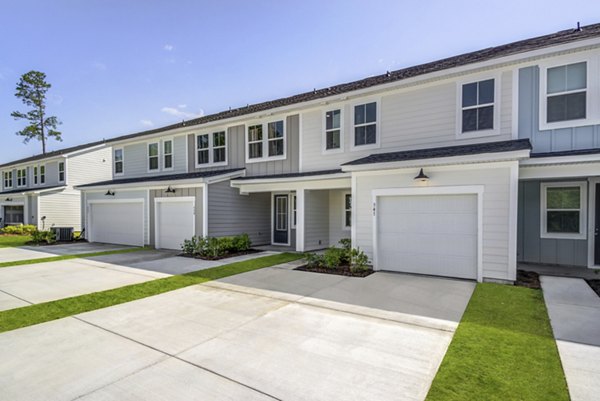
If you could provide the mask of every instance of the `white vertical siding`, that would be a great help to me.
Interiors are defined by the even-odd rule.
[[[483,201],[483,277],[496,279],[511,280],[514,273],[509,271],[509,227],[510,187],[510,167],[489,168],[483,165],[481,169],[471,168],[458,168],[454,170],[447,168],[429,168],[426,172],[431,178],[427,186],[484,185]],[[413,178],[416,172],[414,168],[413,169],[395,170],[387,174],[357,175],[356,180],[356,186],[353,191],[355,197],[356,229],[356,245],[365,251],[369,257],[373,258],[373,235],[372,192],[375,189],[413,187],[417,185]]]

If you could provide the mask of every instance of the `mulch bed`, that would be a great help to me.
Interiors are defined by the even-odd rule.
[[[190,258],[197,259],[213,261],[225,259],[240,256],[257,253],[262,252],[261,250],[253,249],[248,249],[250,250],[234,253],[229,253],[223,256],[214,258],[210,257],[196,256],[182,253],[177,255],[177,256]]]
[[[591,280],[586,280],[589,286],[595,291],[598,296],[600,296],[600,279],[593,279]]]
[[[517,279],[515,283],[516,286],[520,286],[529,288],[534,289],[541,289],[541,287],[538,273],[530,271],[518,270],[517,273]]]
[[[342,266],[335,268],[318,268],[308,267],[308,265],[303,265],[293,270],[296,270],[310,272],[329,274],[339,275],[353,277],[364,277],[368,276],[374,272],[372,268],[362,271],[357,271],[355,272],[351,271],[349,266]]]

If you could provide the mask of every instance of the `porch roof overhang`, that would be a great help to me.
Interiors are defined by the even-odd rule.
[[[265,192],[292,191],[302,189],[311,190],[342,189],[351,187],[351,174],[338,170],[331,170],[295,173],[248,177],[242,177],[231,181],[231,186],[239,189],[242,194]]]
[[[175,187],[188,186],[196,184],[209,184],[234,178],[240,177],[245,175],[245,167],[236,169],[209,171],[179,174],[173,174],[150,177],[139,177],[118,179],[76,186],[75,188],[84,191],[103,190],[121,188],[144,189],[151,189],[157,187],[171,186]]]
[[[405,168],[484,163],[521,160],[529,158],[531,150],[531,145],[528,139],[516,140],[444,147],[412,150],[397,152],[374,154],[342,165],[342,171],[347,172],[354,172]]]
[[[24,195],[22,196],[33,194],[35,195],[50,192],[58,191],[67,187],[64,185],[55,185],[57,186],[52,186],[36,188],[23,188],[19,189],[19,188],[12,190],[8,191],[0,192],[0,197],[8,195]]]

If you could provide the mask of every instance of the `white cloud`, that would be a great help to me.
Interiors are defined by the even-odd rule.
[[[165,44],[163,47],[163,48],[165,51],[169,51],[169,52],[173,50],[174,48],[174,46],[170,44]]]
[[[186,119],[190,119],[200,117],[204,115],[204,111],[201,109],[196,113],[189,112],[182,110],[181,106],[185,106],[184,108],[188,106],[186,105],[180,105],[177,107],[164,107],[160,110],[165,113],[179,118]]]
[[[140,122],[143,126],[148,127],[153,127],[154,125],[154,124],[151,120],[147,120],[143,119],[144,120],[140,120]]]
[[[183,109],[187,108],[187,104],[181,104],[177,106],[177,108],[182,109]]]
[[[93,68],[99,71],[103,71],[107,70],[107,65],[104,63],[96,61],[97,62],[92,63]]]

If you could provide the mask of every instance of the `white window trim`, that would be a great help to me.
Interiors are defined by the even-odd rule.
[[[19,168],[15,171],[17,171],[16,175],[17,177],[17,188],[27,187],[27,174],[28,170],[26,166],[25,168]],[[21,171],[25,171],[24,176],[23,174],[20,178],[19,176],[19,172],[23,172]],[[23,184],[19,183],[21,182],[24,181],[24,183]]]
[[[64,183],[66,180],[66,162],[64,161],[59,161],[57,165],[57,174],[58,182],[60,183]],[[61,162],[63,165],[63,178],[61,181],[60,176],[61,172],[60,169]]]
[[[4,171],[2,172],[3,184],[3,188],[6,189],[11,189],[14,187],[13,176],[13,170],[7,170],[9,171]],[[7,181],[8,180],[10,180],[10,184],[12,185],[8,186],[6,185]],[[10,178],[8,179],[7,179],[6,174],[10,174]]]
[[[580,181],[572,181],[570,182],[546,182],[540,184],[540,238],[563,239],[587,239],[587,183]],[[546,206],[547,194],[546,189],[555,187],[580,187],[580,220],[579,233],[547,233],[547,210]]]
[[[296,229],[297,225],[297,196],[295,193],[291,193],[293,194],[290,194],[291,201],[290,210],[291,210],[291,214],[290,225],[291,229]],[[296,216],[296,218],[293,217]]]
[[[539,128],[540,131],[584,126],[600,124],[600,110],[597,109],[600,105],[600,64],[598,56],[577,56],[569,55],[543,63],[539,63]],[[586,117],[587,118],[547,123],[547,70],[554,67],[558,67],[571,64],[579,63],[580,62],[586,62],[587,85],[586,86]]]
[[[118,148],[114,148],[113,151],[113,171],[115,176],[123,176],[125,173],[125,156],[124,147],[120,147]],[[119,173],[117,173],[116,166],[117,160],[116,162],[116,157],[115,155],[118,150],[122,151],[121,152],[121,159],[120,163],[122,164],[122,171]]]
[[[361,99],[357,101],[349,103],[351,120],[350,123],[351,128],[350,133],[350,151],[359,151],[373,149],[377,149],[381,147],[381,98],[379,97],[377,98],[371,98]],[[355,129],[356,125],[354,124],[355,118],[355,107],[362,105],[368,104],[371,103],[376,103],[376,142],[372,144],[358,145],[355,144]]]
[[[155,141],[147,142],[146,145],[146,164],[147,172],[150,173],[160,172],[161,170],[161,141],[159,140],[160,141]],[[158,151],[156,156],[151,156],[153,157],[157,157],[157,168],[155,169],[150,169],[150,146],[155,144],[157,145],[157,149]]]
[[[175,163],[174,152],[174,139],[172,138],[163,138],[160,142],[160,147],[159,151],[160,157],[161,162],[159,163],[159,167],[162,167],[162,171],[170,171],[174,170]],[[170,141],[171,143],[171,167],[166,169],[165,164],[165,158],[167,155],[165,152],[165,143]]]
[[[196,133],[194,136],[195,167],[198,169],[208,167],[225,166],[228,164],[228,154],[229,140],[228,131],[227,127],[222,129],[217,129]],[[213,134],[220,132],[225,132],[225,162],[214,162],[214,141]],[[199,164],[198,155],[198,143],[197,138],[203,135],[208,135],[209,140],[208,143],[208,148],[202,150],[208,150],[209,158],[209,162],[207,163]]]
[[[268,120],[253,122],[245,124],[244,129],[245,159],[247,163],[254,163],[270,161],[283,160],[287,159],[287,143],[288,139],[287,124],[287,116],[282,116],[277,118],[273,118]],[[269,142],[268,133],[268,124],[272,123],[282,121],[284,134],[283,137],[283,155],[273,156],[268,156],[268,146]],[[263,156],[260,158],[249,158],[248,126],[262,125],[263,132],[262,145]],[[259,143],[257,141],[251,143]]]
[[[352,200],[352,192],[350,191],[344,191],[342,195],[342,211],[343,209],[342,218],[342,229],[346,231],[348,231],[352,229],[352,217],[354,213],[353,209],[352,208],[353,201]],[[346,209],[346,198],[347,194],[351,196],[351,206],[350,210],[351,214],[351,225],[349,226],[346,225],[346,213],[348,209]]]
[[[498,135],[500,134],[500,126],[501,91],[501,72],[497,72],[493,74],[482,74],[463,79],[456,82],[456,139],[468,139]],[[490,79],[494,79],[494,100],[493,104],[494,109],[493,120],[493,128],[491,129],[476,131],[472,131],[464,133],[462,131],[462,113],[463,109],[462,104],[462,99],[463,85],[484,81]],[[483,106],[478,105],[473,107],[474,108]]]
[[[340,105],[339,107],[334,107],[328,108],[322,112],[322,154],[327,154],[344,153],[344,122],[345,113],[344,106]],[[340,133],[340,147],[332,149],[327,149],[327,132],[328,132],[326,123],[327,117],[326,118],[327,113],[335,110],[340,110],[340,125],[339,129]],[[332,131],[337,129],[332,129]]]

